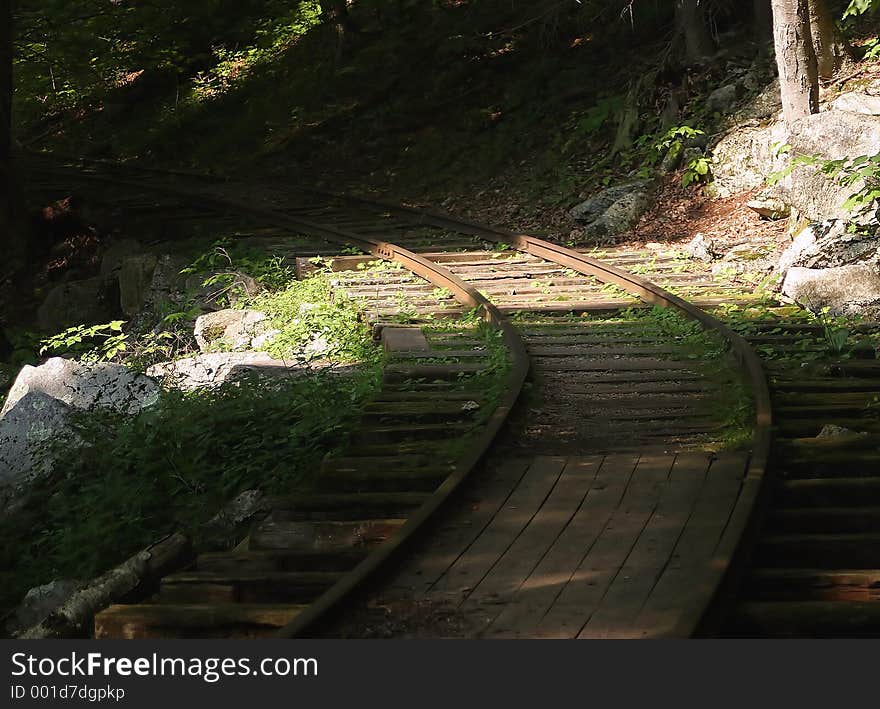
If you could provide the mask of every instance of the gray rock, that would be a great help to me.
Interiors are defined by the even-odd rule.
[[[739,123],[747,121],[764,121],[778,115],[782,108],[779,80],[775,79],[768,84],[761,73],[747,75],[744,81],[744,87],[751,91],[757,90],[762,85],[757,95],[743,106],[734,116],[734,120]]]
[[[783,293],[802,305],[816,312],[828,306],[830,314],[835,316],[850,315],[864,315],[876,318],[880,312],[880,274],[873,268],[863,265],[848,265],[833,268],[821,269],[810,269],[792,266],[788,271],[782,287]]]
[[[745,243],[732,246],[719,262],[712,266],[712,273],[716,275],[743,274],[748,273],[753,274],[771,272],[777,261],[774,256],[774,249],[773,245]]]
[[[63,440],[73,435],[68,419],[73,408],[42,392],[28,392],[11,406],[5,407],[3,415],[0,419],[0,489],[0,507],[7,508],[11,499],[20,494],[25,487],[34,480],[50,472],[53,461],[47,449],[49,442]]]
[[[6,633],[10,636],[39,624],[71,598],[75,592],[79,590],[82,584],[77,581],[64,579],[53,581],[45,585],[30,589],[18,607],[11,613],[6,622]]]
[[[860,263],[875,265],[880,261],[880,237],[860,232],[849,232],[846,221],[834,219],[812,224],[804,228],[780,258],[777,269],[780,273],[784,273],[793,266],[813,269],[835,267]]]
[[[714,241],[706,238],[703,234],[697,234],[691,242],[690,241],[685,250],[693,258],[702,261],[709,262],[713,261],[719,254],[717,247]]]
[[[185,300],[184,294],[187,276],[181,272],[187,267],[188,263],[183,257],[167,254],[157,256],[157,261],[152,277],[146,302],[152,305],[157,305],[164,302],[181,303]]]
[[[0,421],[0,517],[16,510],[27,502],[30,489],[34,482],[52,472],[62,445],[67,451],[80,443],[70,424],[71,408],[49,396],[35,392],[26,396],[10,409]]]
[[[195,322],[194,336],[202,353],[219,349],[230,351],[251,349],[253,341],[268,332],[271,327],[266,314],[258,311],[225,309],[200,316]]]
[[[215,388],[225,383],[244,379],[254,375],[264,378],[295,376],[306,371],[303,367],[271,358],[268,354],[261,352],[238,352],[203,354],[153,366],[148,369],[149,376],[164,380],[166,385],[185,391],[191,391],[207,388]]]
[[[115,286],[113,282],[97,277],[78,281],[71,281],[55,286],[47,295],[37,312],[37,323],[41,330],[55,333],[75,325],[85,324],[89,325],[107,322],[114,319],[118,313],[116,302]]]
[[[784,276],[788,269],[799,264],[800,260],[806,252],[814,247],[816,242],[815,231],[808,226],[800,232],[782,254],[775,270]]]
[[[876,154],[880,145],[880,117],[840,111],[827,111],[800,119],[793,124],[789,141],[794,155],[818,155],[826,159],[836,160],[851,157]],[[851,186],[842,185],[835,179],[823,174],[813,166],[802,165],[797,167],[782,183],[786,191],[786,201],[807,219],[818,222],[831,218],[846,219],[860,223],[868,223],[876,220],[875,209],[864,215],[854,215],[843,209],[844,202],[859,188],[858,184]]]
[[[864,93],[856,92],[850,92],[841,95],[832,102],[831,109],[839,111],[845,111],[867,115],[880,116],[880,96],[876,96]]]
[[[647,181],[636,181],[608,188],[570,210],[570,216],[575,220],[584,224],[584,234],[588,237],[599,240],[604,240],[631,229],[650,206],[650,199]]]
[[[706,100],[706,108],[710,113],[719,112],[727,112],[736,102],[741,94],[741,89],[739,85],[735,83],[723,86],[711,92]]]
[[[258,351],[273,343],[279,334],[281,334],[281,330],[276,329],[272,329],[254,338],[251,343],[252,348]]]
[[[123,313],[128,317],[132,317],[140,311],[150,298],[153,277],[158,261],[154,254],[143,254],[123,260],[118,269],[118,275],[120,306]]]
[[[791,211],[790,206],[777,196],[769,195],[759,195],[745,204],[747,207],[761,216],[769,219],[776,220],[789,217]]]
[[[43,394],[78,410],[89,411],[99,408],[111,409],[119,413],[132,415],[157,401],[160,390],[159,384],[154,380],[120,365],[107,363],[82,363],[62,358],[53,358],[38,367],[26,366],[20,371],[9,393],[5,404],[0,412],[0,421],[21,400],[31,393]]]
[[[764,186],[768,175],[784,168],[787,162],[786,157],[776,155],[772,146],[787,143],[787,132],[783,123],[779,121],[763,126],[752,125],[736,128],[723,137],[713,149],[713,189],[719,197],[725,198],[737,193]]]

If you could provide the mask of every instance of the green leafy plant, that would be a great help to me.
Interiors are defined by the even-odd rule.
[[[684,170],[681,181],[682,187],[687,187],[693,184],[708,181],[711,177],[711,159],[705,156],[700,156],[690,160]]]
[[[850,1],[843,15],[843,19],[853,18],[870,12],[874,12],[880,9],[880,3],[876,0],[850,0]]]
[[[274,327],[280,332],[266,347],[266,351],[278,358],[289,358],[306,363],[319,359],[339,363],[373,361],[378,355],[373,343],[369,326],[361,316],[362,306],[333,285],[334,273],[321,271],[304,280],[291,282],[283,291],[263,294],[249,300],[247,305],[264,312],[271,318]]]
[[[706,134],[703,130],[686,125],[670,127],[661,137],[654,142],[652,150],[654,157],[654,162],[658,162],[667,155],[671,154],[676,157],[683,151],[688,140]]]
[[[83,325],[73,326],[51,337],[41,340],[39,355],[69,355],[92,361],[109,361],[126,350],[127,346],[128,335],[122,331],[125,321],[114,321],[109,323],[89,326]]]
[[[852,331],[842,320],[831,315],[829,307],[824,307],[817,314],[817,318],[821,324],[823,329],[823,338],[826,348],[831,354],[838,355],[843,355],[849,350],[850,338]]]
[[[861,46],[864,51],[863,60],[873,60],[880,59],[880,38],[872,38]]]

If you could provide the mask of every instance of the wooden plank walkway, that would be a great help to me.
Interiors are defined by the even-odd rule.
[[[455,617],[454,636],[497,638],[650,638],[683,636],[692,633],[707,602],[705,582],[712,572],[716,549],[739,496],[748,461],[748,453],[702,453],[659,454],[646,452],[584,457],[541,456],[502,463],[467,491],[462,501],[417,548],[392,581],[369,604],[374,607],[399,603]],[[437,626],[410,631],[405,624],[394,630],[399,635],[425,634],[437,636]]]

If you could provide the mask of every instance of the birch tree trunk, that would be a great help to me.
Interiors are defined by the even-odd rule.
[[[818,112],[818,77],[817,62],[811,36],[808,0],[773,0],[774,41],[780,78],[781,95],[785,122],[790,123],[798,119]]]

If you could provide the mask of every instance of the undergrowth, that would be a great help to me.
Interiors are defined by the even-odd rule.
[[[27,589],[60,578],[86,579],[101,573],[171,531],[182,530],[202,542],[206,522],[242,491],[256,489],[269,494],[287,494],[310,487],[325,455],[344,449],[365,405],[380,385],[383,359],[355,302],[333,289],[333,274],[325,270],[298,282],[271,257],[249,259],[229,259],[230,267],[249,268],[258,279],[264,272],[267,291],[239,305],[264,309],[280,332],[267,349],[272,355],[311,365],[293,376],[238,380],[218,388],[191,392],[164,390],[158,403],[131,417],[103,411],[73,417],[76,449],[55,450],[52,459],[60,461],[51,475],[37,484],[24,507],[0,520],[0,614],[18,601]],[[75,327],[43,342],[44,353],[141,365],[170,355],[160,337],[169,325],[167,316],[156,328],[122,334],[122,323]],[[195,272],[211,272],[217,264],[210,257],[196,264]]]
[[[24,508],[0,521],[0,582],[0,613],[18,601],[27,589],[61,577],[85,579],[101,573],[167,533],[180,529],[199,539],[203,525],[240,492],[255,488],[271,494],[287,494],[310,487],[324,455],[345,446],[365,402],[378,385],[380,368],[372,366],[347,374],[320,372],[281,381],[272,386],[230,386],[193,393],[165,391],[158,404],[131,418],[104,412],[76,418],[74,427],[83,444],[73,456],[68,452],[53,475],[41,483]]]

